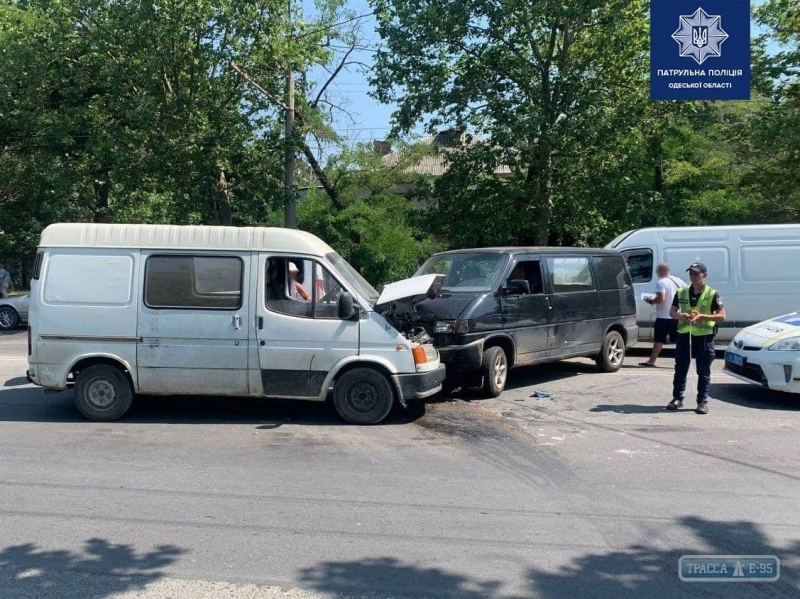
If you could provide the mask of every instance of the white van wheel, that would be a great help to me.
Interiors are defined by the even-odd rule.
[[[601,353],[597,356],[596,361],[598,368],[601,372],[615,372],[619,370],[623,363],[625,355],[625,344],[621,334],[616,331],[610,331],[606,336],[602,348]]]
[[[344,420],[353,424],[378,424],[388,415],[392,408],[394,401],[394,391],[390,383],[384,375],[370,368],[355,368],[342,375],[337,381],[334,387],[334,405],[338,413]]]
[[[504,351],[501,347],[496,346],[488,348],[484,351],[482,360],[481,371],[484,380],[483,391],[491,397],[496,397],[500,395],[504,389],[507,381],[508,371],[508,360]]]
[[[109,365],[102,364],[89,367],[79,373],[75,386],[75,403],[77,408],[83,416],[90,420],[97,421],[112,421],[121,418],[131,407],[133,400],[133,389],[126,375],[119,368]]]

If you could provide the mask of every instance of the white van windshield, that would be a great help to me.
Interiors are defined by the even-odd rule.
[[[336,253],[327,253],[326,258],[346,280],[345,282],[352,287],[353,291],[358,294],[369,302],[371,308],[374,306],[379,296],[379,294],[364,277],[344,259]]]
[[[445,278],[441,290],[455,292],[485,292],[494,290],[498,278],[502,273],[507,259],[506,255],[491,253],[454,253],[452,254],[441,254],[433,256],[418,269],[415,276],[430,274],[444,274]]]

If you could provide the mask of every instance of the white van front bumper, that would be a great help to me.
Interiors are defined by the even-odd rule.
[[[446,367],[441,363],[436,369],[430,371],[407,374],[398,374],[392,375],[401,402],[408,400],[421,400],[432,396],[441,391],[443,382],[446,374]]]

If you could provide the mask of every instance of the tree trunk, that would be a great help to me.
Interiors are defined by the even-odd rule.
[[[99,171],[93,182],[94,196],[94,211],[93,221],[96,223],[108,222],[109,214],[108,215],[109,201],[109,177],[110,169],[106,168]]]
[[[225,171],[222,167],[218,167],[217,186],[215,202],[215,217],[217,224],[229,226],[232,225],[232,217],[229,190]]]
[[[535,234],[535,244],[538,246],[548,246],[553,205],[551,178],[552,160],[550,149],[545,142],[540,142],[540,147],[538,173],[537,198],[538,215],[537,226]]]
[[[663,158],[663,153],[659,152],[655,159],[655,191],[659,193],[663,193],[664,191]]]

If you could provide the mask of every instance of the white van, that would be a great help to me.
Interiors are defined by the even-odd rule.
[[[329,246],[309,233],[285,229],[150,225],[56,224],[44,229],[35,262],[31,298],[29,338],[29,381],[46,388],[60,390],[74,385],[76,406],[86,418],[105,421],[119,419],[130,408],[135,393],[150,395],[203,395],[269,397],[324,401],[332,388],[335,409],[347,422],[374,424],[386,418],[395,400],[421,399],[439,392],[446,372],[429,337],[413,329],[401,333],[375,309],[380,296],[375,289]]]
[[[709,269],[708,284],[718,290],[724,301],[727,319],[719,328],[717,341],[728,342],[742,329],[781,314],[797,311],[800,292],[800,225],[750,225],[744,226],[687,227],[679,228],[645,228],[624,233],[606,246],[620,250],[627,261],[636,291],[640,341],[652,341],[656,308],[642,301],[642,293],[653,293],[655,285],[655,266],[660,262],[666,262],[671,266],[673,274],[688,282],[686,268],[695,261],[703,262]]]

